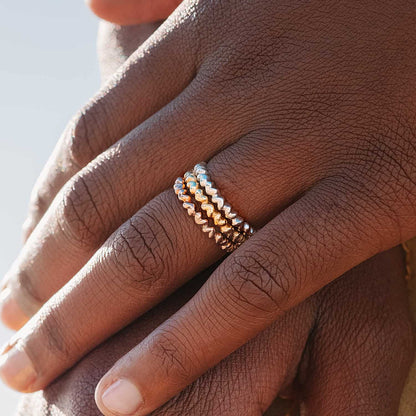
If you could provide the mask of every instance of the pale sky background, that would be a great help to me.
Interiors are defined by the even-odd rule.
[[[21,225],[25,217],[30,190],[66,123],[76,111],[98,89],[99,81],[95,41],[98,20],[89,12],[82,0],[0,1],[0,218],[0,277],[4,274],[21,247]],[[12,416],[19,396],[0,384],[0,416]],[[0,332],[0,344],[6,343],[10,333],[1,327]]]

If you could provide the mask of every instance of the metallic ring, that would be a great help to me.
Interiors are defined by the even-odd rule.
[[[220,233],[228,240],[230,240],[235,244],[243,243],[244,236],[242,236],[240,231],[236,230],[219,211],[215,208],[214,204],[210,201],[209,197],[205,194],[193,172],[190,171],[185,173],[184,177],[187,189],[196,201],[202,211],[204,211],[206,217],[212,220],[214,227],[218,228]]]
[[[202,227],[202,231],[208,234],[209,238],[214,238],[224,251],[232,252],[248,239],[254,233],[254,229],[227,204],[212,181],[205,163],[200,163],[194,166],[193,171],[186,172],[184,176],[179,178],[175,181],[174,188],[176,194],[189,215],[193,217],[195,222]]]
[[[209,174],[206,163],[202,162],[195,165],[193,172],[197,179],[201,187],[204,188],[206,194],[211,196],[211,201],[217,206],[218,210],[222,211],[227,219],[231,221],[231,225],[237,228],[249,236],[250,236],[254,233],[254,229],[240,216],[235,212],[233,211],[231,207],[225,200],[221,195],[219,191],[216,187]]]
[[[207,233],[209,238],[214,238],[215,242],[224,250],[229,252],[234,251],[235,247],[232,241],[226,239],[220,232],[216,231],[215,227],[210,226],[207,219],[203,218],[201,212],[197,208],[195,204],[192,200],[191,196],[188,192],[186,187],[184,178],[177,178],[175,182],[174,188],[175,192],[189,216],[193,217],[196,224],[201,226],[204,233]]]

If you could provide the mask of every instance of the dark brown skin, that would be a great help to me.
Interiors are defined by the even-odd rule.
[[[406,306],[406,295],[403,288],[403,256],[399,248],[377,257],[357,268],[331,286],[293,310],[267,330],[201,378],[155,414],[190,416],[229,414],[241,415],[262,414],[282,385],[286,385],[284,393],[292,392],[292,396],[301,401],[304,414],[355,415],[365,411],[366,416],[395,414],[402,386],[412,354],[412,333]],[[72,369],[44,391],[24,398],[19,409],[21,416],[97,416],[99,412],[93,399],[95,387],[100,378],[120,357],[189,299],[205,278],[201,276],[154,310],[89,354]],[[101,23],[98,44],[101,71],[104,79],[109,77],[153,30],[156,26],[146,25],[123,28]],[[285,415],[289,404],[277,399],[267,413],[268,416]],[[384,365],[391,351],[393,343],[402,359]],[[367,383],[365,377],[386,381]],[[370,291],[370,299],[376,298],[377,302],[368,302],[365,298]],[[359,303],[355,295],[363,289]],[[345,371],[346,362],[352,371]],[[342,342],[344,355],[338,346]],[[379,286],[379,278],[386,284]],[[362,401],[363,397],[376,399]],[[290,382],[295,378],[296,387]]]
[[[269,412],[263,413],[282,389],[301,401],[304,416],[396,416],[401,392],[413,354],[413,334],[407,308],[402,251],[394,249],[362,264],[297,307],[278,320],[268,329],[234,353],[153,414],[160,416],[256,416],[265,414],[269,416],[285,416],[289,405],[281,400],[275,402]],[[98,381],[112,365],[189,299],[200,286],[204,276],[194,280],[176,294],[89,354],[44,391],[26,397],[21,404],[19,416],[97,416],[101,415],[94,401],[94,390]]]
[[[416,186],[414,120],[416,26],[414,4],[408,1],[386,2],[380,10],[380,2],[302,2],[249,1],[243,4],[230,0],[208,2],[185,1],[169,20],[132,57],[67,130],[35,190],[30,230],[57,195],[31,236],[5,282],[15,303],[28,315],[37,315],[11,343],[26,353],[35,369],[35,379],[14,378],[4,370],[2,375],[13,388],[28,391],[42,388],[96,345],[140,315],[222,255],[214,243],[201,237],[169,188],[173,179],[200,160],[210,159],[209,168],[219,188],[241,214],[261,230],[218,267],[202,290],[177,314],[163,324],[109,372],[98,386],[97,400],[112,380],[122,377],[133,380],[146,400],[136,416],[149,413],[310,295],[374,254],[392,247],[416,234]],[[55,297],[49,298],[71,279]],[[94,298],[94,308],[86,302]],[[65,345],[64,353],[56,346]],[[167,368],[174,361],[178,367]]]

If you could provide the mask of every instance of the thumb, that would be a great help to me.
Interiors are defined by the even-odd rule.
[[[129,25],[154,22],[167,18],[181,2],[181,0],[96,0],[86,0],[87,3],[91,10],[99,17],[110,22],[122,25]]]

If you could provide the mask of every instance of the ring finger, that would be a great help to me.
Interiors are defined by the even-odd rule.
[[[73,279],[47,303],[23,330],[12,340],[9,362],[26,362],[24,369],[5,364],[2,371],[3,376],[10,385],[19,390],[35,390],[45,386],[60,373],[69,367],[89,350],[153,306],[186,281],[211,264],[221,256],[221,252],[213,241],[208,239],[197,230],[193,221],[185,215],[173,191],[166,191],[151,201],[115,232]],[[269,147],[256,144],[256,132],[244,138],[212,159],[209,166],[225,195],[230,195],[236,208],[245,206],[249,209],[240,212],[254,224],[260,226],[290,202],[291,198],[307,189],[317,177],[310,168],[307,183],[295,164],[279,172],[275,169],[272,175],[264,175],[264,171],[270,171],[276,161],[265,162]],[[236,193],[231,179],[247,185]],[[279,147],[281,156],[287,154],[285,147]],[[277,166],[288,166],[283,157]],[[281,186],[276,187],[276,178],[281,178]],[[276,191],[271,195],[269,191],[274,186]],[[311,153],[308,149],[308,159],[312,160]],[[298,156],[305,161],[298,149]],[[111,317],[106,313],[112,309]],[[23,373],[31,376],[22,378]],[[253,178],[249,183],[245,178]],[[285,180],[289,175],[291,182]],[[262,187],[256,186],[261,181]]]

